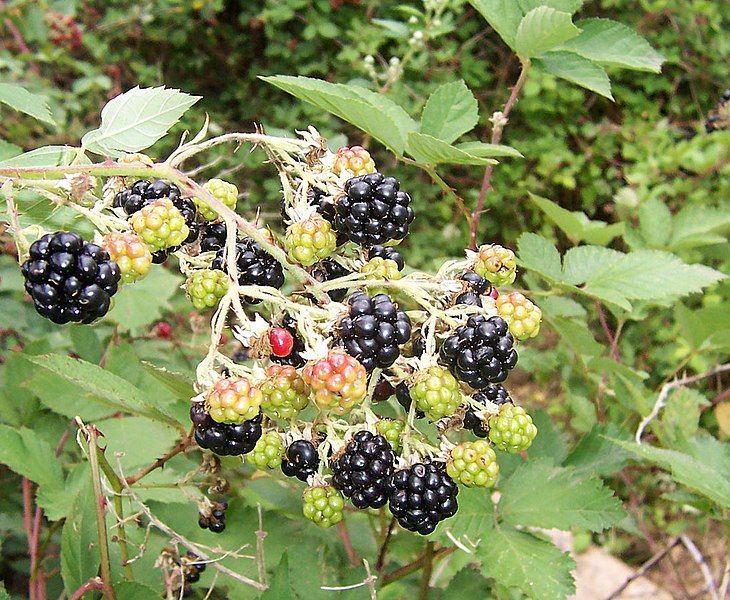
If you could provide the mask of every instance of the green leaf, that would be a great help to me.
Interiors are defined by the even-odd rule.
[[[518,588],[528,597],[537,600],[565,598],[575,592],[575,584],[571,572],[575,567],[575,563],[568,553],[564,553],[550,543],[542,540],[529,533],[505,525],[497,529],[488,529],[476,552],[481,561],[482,574],[509,588]]]
[[[565,51],[552,51],[544,54],[533,62],[547,72],[582,87],[595,92],[613,101],[609,77],[603,67],[589,60],[574,53]]]
[[[100,562],[98,543],[98,536],[95,513],[96,502],[94,497],[90,478],[88,478],[80,491],[64,524],[61,536],[61,549],[60,566],[65,590],[69,595],[89,579],[97,574]]]
[[[563,260],[563,281],[573,285],[577,285],[585,282],[595,273],[607,265],[612,264],[620,260],[624,254],[614,250],[602,247],[586,245],[569,249],[565,254]]]
[[[114,585],[117,600],[149,600],[152,598],[156,598],[159,594],[157,590],[145,584],[135,581],[122,581]]]
[[[474,569],[469,567],[465,567],[458,571],[444,591],[442,598],[447,599],[480,598],[484,598],[484,592],[488,587],[488,583],[484,577]]]
[[[260,600],[294,600],[295,598],[290,579],[290,573],[288,555],[286,550],[282,555],[278,565],[275,570],[268,589],[260,596]]]
[[[554,282],[559,282],[562,278],[561,260],[558,251],[550,241],[538,235],[531,233],[523,233],[519,238],[517,242],[519,262],[527,270],[534,271],[545,278]]]
[[[708,400],[699,392],[690,388],[683,387],[672,391],[667,398],[666,403],[661,415],[660,426],[655,429],[663,445],[668,446],[676,446],[680,440],[690,439],[697,433],[700,415],[700,407],[709,404]]]
[[[118,323],[120,330],[127,331],[145,327],[162,317],[163,312],[171,308],[169,302],[182,282],[179,276],[166,269],[160,269],[155,272],[155,277],[148,277],[131,285],[125,285],[122,293],[115,295],[113,307],[104,319]],[[144,310],[139,309],[143,306]]]
[[[31,93],[22,87],[16,84],[4,83],[0,83],[0,103],[3,103],[16,110],[31,116],[39,120],[52,125],[56,124],[52,117],[46,98],[40,95]]]
[[[459,508],[454,517],[442,523],[439,527],[438,532],[450,531],[456,537],[466,536],[473,541],[477,541],[484,533],[494,525],[494,510],[491,497],[482,490],[470,488],[462,488],[458,496]]]
[[[574,13],[581,8],[584,0],[517,0],[523,12],[526,13],[535,8],[541,6],[547,6],[562,11],[570,13]]]
[[[564,465],[573,468],[578,473],[582,472],[593,473],[604,476],[613,474],[623,468],[628,459],[628,452],[615,444],[615,442],[608,438],[629,440],[629,434],[611,423],[607,424],[596,423],[590,431],[582,437],[565,460]]]
[[[691,205],[682,209],[674,216],[671,237],[667,248],[673,251],[688,249],[705,245],[726,243],[726,237],[721,233],[726,233],[730,225],[730,209]]]
[[[69,146],[44,146],[5,160],[0,162],[0,168],[15,167],[43,167],[64,166],[76,163],[85,164],[89,163],[88,158],[84,155],[82,150]]]
[[[664,248],[668,241],[672,230],[672,216],[668,207],[659,198],[651,198],[641,204],[638,211],[638,216],[640,227],[642,237],[649,247],[658,248]]]
[[[496,164],[497,160],[472,155],[444,141],[435,138],[431,136],[415,132],[411,132],[408,136],[407,151],[417,162],[430,165],[445,163],[450,164],[479,165]]]
[[[584,357],[588,357],[600,355],[605,348],[595,340],[589,328],[585,326],[585,322],[581,322],[573,319],[567,319],[560,317],[552,317],[547,320],[549,324],[561,337],[568,345],[575,354]]]
[[[408,133],[417,130],[417,124],[402,108],[384,96],[361,87],[342,84],[335,84],[313,78],[285,76],[270,76],[261,79],[348,122],[376,138],[397,155],[402,155],[405,148]]]
[[[730,508],[730,446],[707,435],[691,440],[687,445],[687,453],[654,447],[647,444],[639,444],[617,440],[612,440],[617,444],[641,459],[655,463],[670,471],[676,481],[705,496],[725,509]]]
[[[429,97],[423,110],[420,129],[421,133],[429,135],[449,143],[453,142],[463,134],[473,129],[478,121],[478,102],[462,79],[442,85],[436,89]]]
[[[504,522],[516,525],[567,530],[576,527],[599,532],[620,522],[627,515],[610,489],[604,486],[600,479],[587,473],[579,473],[569,468],[554,466],[549,460],[541,459],[524,462],[506,482],[500,486],[501,497],[498,508]]]
[[[106,405],[113,410],[120,410],[128,413],[147,417],[167,424],[179,429],[181,425],[167,411],[163,411],[155,402],[153,398],[148,398],[144,392],[127,381],[111,373],[96,365],[66,356],[52,354],[37,356],[25,356],[26,360],[77,385],[80,393],[85,392],[90,395],[98,402]]]
[[[151,457],[160,457],[171,448],[179,438],[179,432],[169,426],[141,417],[125,417],[123,418],[114,418],[99,422],[98,427],[104,435],[109,456],[113,457],[118,453],[123,455],[121,459],[122,465],[126,471],[149,464]]]
[[[388,36],[397,39],[408,39],[410,36],[410,30],[406,24],[400,21],[384,19],[378,19],[376,18],[371,20],[371,22],[383,28],[391,35]]]
[[[456,144],[456,148],[474,156],[483,157],[505,157],[524,158],[521,152],[510,146],[499,144],[484,143],[477,141],[473,141]]]
[[[647,71],[656,73],[660,72],[664,58],[651,47],[649,43],[630,28],[620,23],[607,19],[592,18],[579,21],[575,24],[582,30],[578,36],[562,44],[561,49],[573,52],[588,59],[602,64],[616,66],[633,70]]]
[[[581,211],[568,211],[549,199],[543,198],[530,193],[530,200],[552,220],[574,243],[585,240],[602,245],[606,243],[623,232],[624,224],[620,223],[609,225],[603,221],[591,220]]]
[[[521,58],[531,58],[536,57],[579,35],[580,31],[572,22],[570,13],[559,11],[546,6],[540,6],[528,12],[521,20],[517,30],[514,49]]]
[[[515,0],[469,0],[469,3],[481,14],[504,41],[509,46],[513,49],[515,48],[515,40],[519,24],[523,16],[518,4]]]
[[[154,377],[174,393],[177,398],[187,400],[193,397],[195,393],[193,386],[193,380],[188,376],[181,373],[170,371],[162,367],[159,367],[146,361],[142,361],[142,365],[145,371]]]
[[[22,148],[16,145],[1,139],[0,140],[0,161],[2,161],[17,156],[22,153]]]
[[[175,89],[170,89],[162,86],[154,88],[142,88],[136,87],[110,100],[101,111],[101,125],[98,129],[88,132],[81,140],[83,148],[94,153],[114,157],[118,157],[125,153],[136,152],[146,149],[162,138],[190,107],[201,98],[187,94]]]

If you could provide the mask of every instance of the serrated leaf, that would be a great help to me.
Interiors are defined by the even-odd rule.
[[[649,247],[658,248],[663,248],[666,244],[670,236],[672,229],[672,216],[668,207],[659,198],[651,198],[641,204],[638,211],[638,217],[642,237]]]
[[[582,87],[595,92],[613,101],[609,77],[603,67],[573,52],[561,51],[551,51],[544,54],[533,62],[547,72]]]
[[[436,89],[429,97],[423,110],[420,128],[421,133],[435,137],[448,143],[452,143],[463,134],[473,129],[478,120],[478,102],[462,79],[442,85]]]
[[[607,248],[589,245],[585,245],[569,249],[565,254],[563,258],[563,281],[575,285],[585,283],[589,277],[607,265],[612,264],[621,259],[624,255],[620,252]]]
[[[650,44],[630,28],[620,23],[607,19],[593,18],[578,21],[576,25],[581,29],[580,35],[562,44],[561,49],[573,52],[588,59],[602,64],[616,66],[629,69],[659,73],[663,62],[664,58],[652,48]]]
[[[575,567],[575,563],[568,553],[564,553],[550,543],[542,540],[529,533],[505,525],[497,529],[488,530],[477,550],[477,554],[481,561],[482,574],[509,588],[518,588],[528,597],[537,600],[566,598],[575,592],[575,583],[571,572]]]
[[[515,45],[515,39],[518,27],[523,15],[518,4],[515,0],[469,0],[469,2],[487,21],[510,48],[514,49]]]
[[[107,371],[96,365],[66,356],[52,354],[37,356],[25,356],[26,360],[77,385],[80,393],[85,392],[93,396],[96,401],[106,405],[115,410],[120,410],[134,415],[143,416],[165,423],[179,429],[180,425],[167,411],[155,404],[154,399],[148,398],[144,392],[127,381]]]
[[[723,208],[716,208],[696,205],[685,207],[674,216],[671,237],[668,243],[668,248],[673,251],[688,249],[705,245],[723,243],[727,240],[724,235],[730,227],[730,210]]]
[[[187,110],[199,100],[200,96],[193,96],[178,90],[163,87],[149,88],[136,87],[109,101],[101,111],[101,126],[97,129],[89,132],[82,137],[82,148],[97,154],[118,157],[125,153],[138,152],[149,147],[165,135]]]
[[[454,517],[443,522],[439,527],[438,533],[448,531],[458,538],[464,536],[475,542],[481,538],[487,530],[494,526],[494,513],[492,501],[489,494],[485,494],[483,490],[467,488],[462,488],[458,497],[459,509]]]
[[[193,386],[193,381],[189,376],[160,367],[146,361],[142,361],[141,363],[145,371],[153,376],[175,394],[178,399],[191,399],[195,394]]]
[[[182,282],[179,276],[166,269],[160,269],[155,272],[155,277],[147,277],[131,285],[125,286],[123,292],[115,296],[112,308],[104,319],[117,323],[121,331],[133,330],[145,327],[161,318],[163,312],[171,308],[170,301]],[[140,310],[140,306],[144,306],[145,310]]]
[[[75,162],[81,164],[87,164],[90,162],[81,149],[76,148],[69,146],[47,146],[38,148],[0,162],[0,168],[17,167],[48,167],[69,165]]]
[[[514,50],[521,58],[530,58],[537,57],[550,50],[579,35],[580,31],[572,22],[570,13],[559,11],[546,6],[540,6],[528,12],[521,20],[516,33]]]
[[[623,468],[629,457],[629,453],[614,443],[613,439],[620,439],[629,440],[629,434],[611,423],[606,424],[596,423],[590,431],[582,437],[565,460],[564,465],[572,468],[578,473],[582,472],[593,473],[604,476],[613,474]]]
[[[524,463],[500,486],[501,496],[498,509],[503,521],[513,525],[570,530],[572,526],[599,532],[620,522],[626,515],[619,501],[600,479],[588,473],[579,473],[570,468],[554,466],[549,460],[539,459]]]
[[[7,83],[0,83],[0,102],[14,109],[51,125],[56,124],[52,117],[48,103],[46,98],[40,95],[29,92],[20,85]]]
[[[443,593],[443,599],[484,598],[484,590],[488,588],[488,583],[484,577],[474,569],[469,567],[464,567],[456,573]]]
[[[576,320],[559,317],[550,317],[547,321],[552,328],[560,335],[562,339],[571,349],[576,354],[580,356],[586,357],[599,356],[604,349],[602,345],[596,342],[590,329]]]
[[[61,536],[61,548],[60,567],[65,589],[70,594],[77,589],[90,578],[96,575],[100,564],[100,559],[98,545],[98,535],[94,508],[96,504],[90,480],[87,478],[85,484],[81,489],[64,524]]]
[[[660,426],[655,429],[663,445],[671,447],[676,445],[679,440],[690,439],[697,433],[700,415],[700,407],[708,405],[709,401],[697,390],[685,387],[671,391],[667,399],[659,422]]]
[[[483,157],[505,157],[524,158],[523,154],[513,147],[501,144],[497,144],[485,143],[477,141],[458,143],[455,148],[466,152],[474,156]]]
[[[282,555],[280,560],[276,568],[268,589],[260,596],[260,600],[295,600],[294,594],[290,579],[290,572],[288,556],[288,552],[286,550]]]
[[[523,12],[526,13],[535,8],[541,6],[547,6],[564,12],[573,13],[580,9],[583,4],[584,0],[517,0]]]
[[[117,600],[149,600],[158,596],[158,590],[140,582],[136,581],[122,581],[115,584],[114,589],[116,594]]]
[[[313,78],[285,76],[270,76],[261,79],[300,99],[308,102],[352,124],[380,141],[397,155],[402,155],[405,148],[408,132],[417,130],[417,124],[402,108],[384,96],[361,87],[342,84],[335,84]]]
[[[122,455],[121,464],[127,472],[150,463],[151,456],[155,458],[161,456],[172,447],[179,438],[179,432],[170,426],[141,417],[131,416],[132,417],[114,418],[97,422],[100,431],[104,434],[109,456],[114,456],[118,453]]]
[[[569,211],[548,199],[540,197],[530,193],[530,200],[541,210],[574,242],[586,240],[603,245],[622,233],[624,226],[622,222],[610,225],[602,221],[590,220],[582,211]]]
[[[444,164],[482,165],[491,164],[497,164],[496,160],[489,158],[474,156],[447,143],[431,136],[415,132],[411,132],[408,136],[407,151],[417,162],[429,165]]]
[[[521,264],[527,270],[534,271],[547,279],[558,283],[562,278],[562,272],[560,256],[554,245],[548,240],[538,235],[531,233],[523,233],[517,241],[518,253],[518,257]]]

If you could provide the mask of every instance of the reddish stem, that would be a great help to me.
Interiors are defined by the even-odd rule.
[[[19,49],[23,54],[32,55],[32,52],[25,42],[24,38],[15,24],[10,18],[5,18],[4,23],[11,33]],[[28,65],[30,69],[35,75],[40,76],[41,74],[39,69],[33,61],[29,59],[28,61]],[[0,10],[5,10],[5,1],[0,0]]]
[[[338,534],[342,541],[350,563],[350,567],[356,567],[360,565],[360,559],[352,544],[352,543],[344,520],[337,523]]]
[[[128,485],[132,485],[155,469],[163,467],[171,458],[185,451],[188,447],[192,445],[192,432],[181,439],[181,441],[171,450],[163,456],[157,459],[151,464],[125,479]]]
[[[77,588],[69,598],[69,600],[79,600],[88,592],[96,590],[101,591],[104,589],[104,585],[99,578],[92,578]]]

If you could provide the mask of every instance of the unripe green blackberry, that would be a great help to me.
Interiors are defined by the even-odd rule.
[[[265,414],[271,418],[288,420],[293,418],[308,405],[310,389],[293,366],[287,365],[274,364],[266,368],[267,379],[260,386],[263,396],[262,409]]]
[[[496,286],[510,285],[514,282],[517,270],[515,255],[513,251],[496,244],[479,246],[478,255],[474,264],[473,270]]]
[[[181,245],[189,235],[189,229],[182,214],[173,204],[169,198],[162,198],[144,206],[133,214],[130,221],[135,232],[147,245],[151,253]]]
[[[256,444],[252,452],[246,456],[246,460],[255,466],[258,470],[264,470],[277,468],[281,465],[285,450],[284,443],[280,434],[275,431],[270,431],[263,434]]]
[[[446,368],[439,366],[433,366],[417,374],[414,385],[409,389],[412,400],[416,402],[417,408],[424,412],[428,418],[434,421],[446,416],[452,415],[457,409],[461,401],[461,393],[458,382]]]
[[[324,528],[332,526],[342,520],[343,516],[344,499],[340,492],[330,485],[325,485],[321,486],[313,486],[306,489],[303,494],[303,515],[319,526]]]
[[[510,333],[518,340],[524,340],[534,337],[539,333],[542,316],[541,309],[519,292],[512,292],[512,293],[500,295],[496,300],[496,306],[500,316],[508,323]]]
[[[305,266],[310,266],[327,257],[335,250],[337,243],[337,235],[332,229],[332,224],[317,213],[306,220],[293,223],[288,227],[285,238],[285,247],[289,255],[297,262]]]
[[[261,390],[257,387],[246,377],[231,377],[219,380],[208,392],[205,398],[206,411],[213,420],[219,423],[241,423],[254,418],[259,414],[263,396]]]
[[[187,295],[196,309],[201,310],[208,308],[213,308],[217,306],[221,298],[227,293],[229,284],[228,278],[225,272],[212,269],[203,269],[192,273],[186,282],[185,287]]]
[[[122,282],[131,283],[146,276],[152,263],[152,255],[146,244],[134,232],[110,232],[104,238],[101,244],[102,248],[108,252],[111,258],[119,267]]]
[[[360,268],[360,272],[368,275],[370,279],[391,280],[395,280],[400,279],[402,275],[398,267],[397,263],[393,260],[380,257],[374,257],[369,260]]]
[[[522,407],[518,407],[511,404],[506,404],[501,406],[500,413],[489,418],[489,438],[498,449],[512,453],[518,453],[528,449],[537,434],[537,429],[531,418]]]
[[[449,476],[457,482],[469,487],[491,487],[495,484],[499,471],[499,466],[497,462],[495,452],[484,439],[471,442],[463,442],[454,447],[450,453],[450,457],[446,465],[446,470]]]
[[[378,421],[376,425],[376,431],[386,439],[390,444],[394,452],[399,453],[401,446],[401,436],[405,426],[405,422],[401,420],[397,420],[384,418]]]
[[[236,208],[238,196],[238,189],[234,184],[218,179],[211,179],[202,186],[205,189],[226,206],[232,210]],[[205,220],[210,221],[217,219],[219,216],[218,212],[202,199],[195,197],[194,200],[200,214]]]

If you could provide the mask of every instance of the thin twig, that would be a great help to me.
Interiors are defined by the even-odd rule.
[[[714,578],[710,569],[704,557],[692,540],[687,535],[683,534],[680,539],[689,552],[693,559],[699,567],[703,575],[712,600],[720,600]]]
[[[258,572],[259,580],[262,584],[267,585],[264,549],[264,540],[268,534],[263,528],[263,513],[261,504],[257,504],[258,519],[259,525],[258,530],[255,532],[256,536],[256,561]]]
[[[416,571],[422,567],[424,562],[424,556],[422,555],[417,559],[391,572],[384,575],[381,580],[381,588],[395,581],[399,580]],[[433,552],[432,559],[434,561],[440,558],[448,555],[456,551],[456,547],[444,547]]]
[[[679,379],[668,383],[663,386],[651,411],[641,422],[638,427],[635,436],[635,440],[637,444],[641,444],[641,438],[646,428],[658,415],[660,411],[664,406],[670,391],[696,382],[719,373],[730,370],[730,363],[725,363],[700,374]]]
[[[676,537],[669,541],[669,544],[660,551],[656,553],[640,567],[637,571],[632,574],[615,590],[604,600],[613,600],[619,597],[624,590],[635,580],[643,576],[666,556],[674,547],[680,543],[680,537]]]
[[[384,567],[386,554],[392,535],[396,520],[393,516],[390,521],[383,541],[381,545],[375,565],[375,568],[378,573],[380,573]]]
[[[355,567],[360,565],[360,559],[352,544],[347,527],[344,520],[338,522],[337,525],[338,534],[342,541],[350,563],[350,567]]]
[[[192,445],[193,441],[192,437],[189,434],[182,438],[180,442],[168,452],[164,455],[156,460],[148,466],[141,469],[136,473],[127,477],[126,481],[128,485],[133,485],[145,476],[156,469],[161,468],[172,458],[183,452]]]
[[[73,592],[69,599],[70,600],[81,600],[86,593],[95,590],[102,591],[104,588],[103,582],[97,577],[95,577],[88,580]]]

